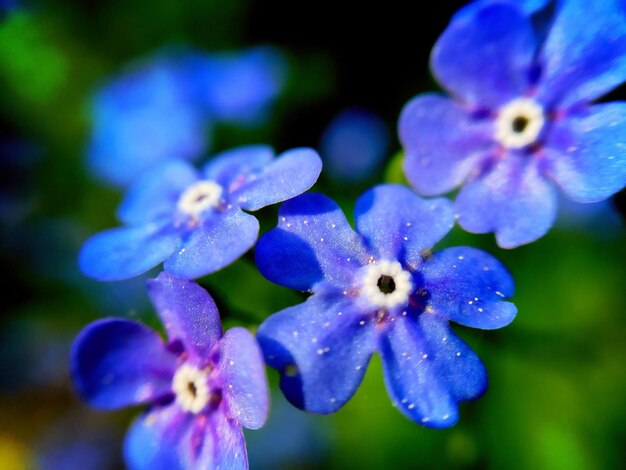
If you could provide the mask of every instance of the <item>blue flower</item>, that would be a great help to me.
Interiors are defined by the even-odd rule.
[[[364,109],[356,108],[348,108],[335,117],[324,132],[321,140],[320,151],[324,164],[325,174],[341,184],[362,182],[372,177],[382,164],[389,145],[388,132],[382,119],[374,113]]]
[[[257,47],[245,51],[215,54],[198,54],[194,63],[190,62],[189,66],[195,67],[194,79],[199,102],[206,108],[211,118],[216,121],[249,125],[261,124],[267,116],[269,109],[282,90],[286,81],[288,70],[286,59],[277,49],[270,47]]]
[[[128,192],[118,211],[118,217],[127,226],[100,232],[85,242],[79,256],[80,269],[88,276],[103,281],[119,280],[134,277],[164,262],[165,271],[182,278],[196,278],[218,270],[233,262],[255,244],[260,226],[257,219],[243,210],[254,211],[266,206],[289,199],[309,189],[316,182],[321,170],[321,160],[312,149],[291,149],[275,159],[271,148],[264,146],[246,146],[224,152],[215,157],[199,172],[186,162],[180,161],[167,162],[144,176]]]
[[[273,48],[255,48],[240,53],[208,54],[187,50],[175,52],[165,51],[148,60],[134,65],[128,72],[100,89],[94,98],[92,105],[93,128],[89,148],[90,165],[99,177],[119,185],[127,185],[148,169],[161,162],[174,159],[191,160],[198,158],[210,145],[211,128],[214,122],[224,121],[257,125],[265,116],[270,106],[282,88],[286,72],[283,56]]]
[[[507,325],[516,315],[516,306],[504,300],[513,294],[513,281],[503,266],[488,254],[470,247],[449,248],[433,254],[428,250],[449,231],[454,222],[451,203],[445,199],[423,200],[406,187],[395,185],[382,185],[369,190],[358,199],[355,210],[356,234],[352,229],[338,206],[324,195],[308,193],[281,205],[278,226],[260,238],[256,251],[260,272],[273,282],[299,290],[308,290],[313,293],[303,304],[288,308],[271,316],[260,326],[257,336],[267,363],[281,373],[281,388],[288,400],[297,407],[315,413],[334,413],[349,400],[360,384],[371,356],[377,351],[381,354],[386,385],[394,405],[409,418],[426,426],[445,427],[454,424],[458,418],[457,402],[478,397],[486,388],[486,372],[480,360],[449,326],[449,320],[475,328],[492,329]]]
[[[92,116],[92,133],[89,148],[89,162],[95,174],[104,179],[119,185],[126,185],[149,168],[169,159],[191,160],[199,157],[207,148],[210,123],[201,107],[195,103],[195,98],[188,71],[182,65],[180,56],[160,55],[147,62],[137,64],[128,72],[100,89],[94,98],[91,108]]]
[[[181,280],[162,272],[157,278],[148,282],[149,294],[166,328],[169,343],[164,343],[158,334],[142,324],[124,319],[103,319],[88,325],[77,337],[71,351],[71,370],[77,392],[92,406],[103,409],[115,409],[144,403],[150,407],[132,426],[125,442],[125,459],[131,469],[176,469],[209,468],[240,469],[248,468],[244,438],[241,426],[256,430],[264,424],[268,410],[268,392],[261,353],[253,336],[243,328],[232,328],[223,335],[217,308],[209,294],[193,281]]]
[[[622,102],[590,103],[626,80],[626,12],[622,3],[615,0],[599,1],[570,0],[561,2],[545,41],[539,45],[527,14],[510,3],[493,3],[454,18],[433,49],[431,63],[432,71],[454,99],[435,94],[419,95],[407,104],[400,117],[399,134],[406,152],[405,171],[408,179],[418,192],[425,195],[442,194],[462,185],[455,204],[459,224],[468,231],[479,233],[494,232],[499,246],[509,248],[531,242],[544,235],[554,223],[557,203],[555,184],[570,198],[579,202],[596,202],[610,197],[626,185],[626,104]]]

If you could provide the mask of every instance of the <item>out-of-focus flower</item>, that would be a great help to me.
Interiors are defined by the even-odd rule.
[[[209,146],[211,127],[214,122],[225,121],[249,125],[259,123],[281,90],[286,74],[285,60],[277,50],[267,47],[252,49],[238,53],[206,54],[188,50],[175,53],[164,53],[135,65],[126,73],[98,91],[92,103],[92,116],[93,126],[89,150],[90,163],[95,174],[104,179],[119,185],[127,185],[143,172],[164,161],[173,159],[192,160],[201,156]]]
[[[243,210],[255,211],[268,205],[284,201],[302,193],[313,185],[321,172],[321,160],[313,150],[301,148],[288,151],[276,158],[272,149],[266,146],[248,146],[234,149],[216,156],[200,172],[184,161],[167,162],[138,181],[129,191],[118,212],[119,219],[128,226],[102,232],[92,237],[84,244],[79,257],[80,268],[87,276],[106,281],[126,279],[140,274],[164,261],[164,270],[182,278],[196,278],[218,270],[233,262],[254,245],[258,236],[259,224],[257,219]]]
[[[356,183],[364,181],[371,177],[381,165],[388,147],[388,134],[384,123],[380,117],[369,111],[356,108],[352,108],[344,111],[333,119],[321,138],[320,153],[324,162],[325,173],[332,179],[342,183]]]
[[[356,234],[352,229],[338,206],[331,199],[319,194],[305,194],[286,203],[280,209],[278,226],[260,239],[256,251],[259,269],[268,279],[285,286],[314,293],[303,304],[288,308],[269,317],[260,327],[257,335],[267,363],[281,373],[281,388],[288,400],[297,407],[316,413],[334,413],[349,400],[361,382],[371,356],[376,350],[381,354],[386,385],[395,406],[410,419],[430,427],[452,426],[458,419],[458,402],[478,397],[486,388],[486,372],[480,360],[449,326],[449,320],[475,328],[492,329],[507,325],[516,315],[516,306],[504,300],[513,294],[513,281],[504,267],[487,253],[468,247],[449,248],[433,254],[428,250],[449,231],[454,222],[451,204],[445,199],[423,200],[406,187],[395,185],[382,185],[369,190],[358,199],[355,210]]]
[[[0,19],[2,19],[2,15],[5,13],[13,11],[19,9],[20,6],[18,1],[16,0],[0,0]]]
[[[271,106],[285,85],[288,70],[286,59],[277,49],[270,47],[258,47],[241,52],[199,55],[187,65],[192,68],[189,73],[193,78],[199,102],[207,111],[211,119],[221,122],[227,122],[245,125],[258,125],[266,119]]]
[[[268,392],[261,353],[253,336],[243,328],[232,328],[223,335],[217,308],[209,294],[194,282],[175,278],[166,273],[162,273],[148,284],[149,294],[166,328],[169,343],[164,343],[157,333],[139,323],[123,319],[104,319],[87,326],[76,339],[71,352],[71,369],[77,391],[88,402],[97,408],[114,409],[146,403],[151,407],[132,426],[125,443],[125,458],[130,468],[141,469],[248,468],[244,437],[241,426],[257,430],[265,422],[268,410]]]
[[[457,221],[466,230],[477,233],[494,232],[499,246],[509,248],[531,242],[544,235],[553,224],[557,208],[556,183],[570,199],[580,202],[596,202],[610,197],[626,185],[626,104],[619,102],[596,104],[590,103],[623,82],[626,77],[626,10],[622,2],[611,0],[596,2],[569,0],[560,3],[545,41],[539,45],[527,14],[510,2],[490,2],[454,19],[435,45],[431,58],[432,71],[454,99],[435,94],[419,95],[407,104],[400,117],[399,133],[406,152],[405,171],[408,179],[418,192],[427,195],[441,194],[462,185],[456,200]]]

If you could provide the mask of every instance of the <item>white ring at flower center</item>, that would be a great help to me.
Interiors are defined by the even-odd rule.
[[[178,201],[178,210],[193,217],[197,217],[208,208],[218,208],[220,203],[223,189],[218,183],[211,180],[203,180],[193,184],[184,191]]]
[[[495,139],[501,143],[504,147],[511,148],[522,148],[531,144],[536,141],[545,123],[544,110],[536,101],[528,98],[518,98],[506,104],[499,110],[495,125]]]
[[[408,298],[413,286],[410,272],[403,270],[399,262],[395,261],[387,261],[383,260],[376,264],[368,265],[365,269],[362,279],[361,293],[374,305],[381,308],[389,308],[398,305],[408,303]],[[384,276],[390,277],[394,284],[394,288],[392,292],[387,293],[383,292],[379,286],[379,280]]]
[[[176,397],[176,401],[183,410],[194,413],[198,413],[204,409],[208,403],[210,398],[210,391],[207,382],[207,374],[206,370],[201,370],[193,366],[184,363],[175,373],[172,383],[172,388]]]

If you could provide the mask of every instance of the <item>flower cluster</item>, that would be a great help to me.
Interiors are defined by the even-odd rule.
[[[161,66],[104,90],[97,110],[109,124],[94,131],[93,155],[124,156],[124,164],[111,163],[107,179],[134,181],[117,213],[124,226],[99,233],[85,242],[78,260],[85,275],[104,281],[132,278],[162,263],[164,272],[148,282],[148,293],[167,331],[167,343],[143,324],[123,319],[104,319],[87,326],[74,342],[70,364],[78,393],[94,407],[113,409],[140,404],[149,407],[128,432],[125,457],[131,468],[248,468],[242,427],[258,429],[266,419],[269,399],[262,361],[280,372],[280,387],[287,400],[302,410],[322,414],[335,413],[353,397],[375,352],[381,356],[385,383],[394,406],[411,420],[428,427],[451,427],[459,418],[459,403],[479,397],[486,390],[487,376],[483,362],[453,330],[450,323],[487,330],[505,327],[516,317],[513,276],[490,254],[469,246],[432,250],[456,223],[470,232],[494,232],[499,246],[509,248],[541,238],[553,224],[556,208],[554,183],[575,201],[588,202],[607,199],[626,184],[626,108],[623,103],[591,104],[626,79],[626,10],[619,0],[593,2],[479,0],[458,11],[432,51],[432,71],[454,98],[433,94],[420,95],[406,104],[399,121],[406,177],[417,192],[430,197],[461,187],[454,203],[445,198],[424,199],[406,185],[377,184],[357,198],[353,229],[339,206],[325,194],[307,193],[321,173],[321,161],[314,149],[291,149],[275,158],[272,148],[260,145],[235,148],[215,156],[199,171],[186,161],[207,145],[195,132],[201,124],[196,107],[185,107],[195,99],[223,120],[255,121],[275,92],[274,71],[259,79],[259,56],[253,55],[252,65],[227,58],[216,61],[188,55],[183,63],[203,63],[199,83],[188,89],[171,86],[184,68]],[[192,280],[216,272],[255,246],[258,270],[274,283],[311,294],[304,302],[271,315],[260,324],[256,339],[245,329],[237,326],[223,334],[217,309],[210,295]],[[365,181],[378,162],[378,149],[359,166],[333,160],[337,154],[345,155],[344,122],[327,137],[328,159],[342,180]],[[281,202],[277,226],[258,239],[259,221],[248,212]],[[373,142],[383,149],[383,125],[359,121],[359,142]],[[133,141],[134,130],[160,125],[159,119],[168,120],[167,132],[148,142]],[[548,4],[556,11],[543,40],[538,38],[532,21]],[[108,116],[128,107],[131,125],[120,132]],[[166,89],[157,102],[142,106],[153,87]],[[587,29],[579,26],[582,11],[596,19]],[[138,158],[124,168],[131,153]]]

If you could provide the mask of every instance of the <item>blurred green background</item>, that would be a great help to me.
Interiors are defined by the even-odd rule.
[[[159,327],[141,280],[103,284],[82,277],[75,264],[79,246],[89,235],[117,224],[114,214],[123,192],[95,179],[86,168],[86,151],[90,129],[89,103],[94,91],[130,62],[167,45],[186,44],[205,51],[224,51],[269,44],[279,47],[289,60],[289,79],[267,122],[256,128],[222,125],[214,131],[212,152],[246,143],[267,142],[280,151],[296,146],[317,146],[329,121],[346,106],[363,106],[382,116],[392,137],[401,106],[416,93],[437,89],[428,72],[428,52],[461,2],[429,2],[429,14],[414,15],[409,2],[391,1],[367,9],[362,3],[347,11],[326,0],[312,3],[266,0],[192,0],[25,2],[3,13],[0,23],[0,152],[0,258],[4,272],[0,333],[0,469],[122,469],[121,444],[128,423],[139,410],[100,414],[81,404],[72,391],[67,368],[67,355],[73,336],[90,321],[106,315],[133,317]],[[499,250],[490,235],[476,236],[454,229],[441,245],[474,245],[491,252],[508,266],[516,279],[518,318],[504,330],[482,331],[454,327],[486,363],[490,381],[489,391],[480,400],[462,404],[459,424],[447,430],[426,429],[406,419],[392,407],[383,384],[380,360],[375,357],[357,394],[340,412],[331,416],[310,416],[290,407],[277,390],[277,373],[268,370],[274,396],[270,420],[265,429],[247,433],[251,469],[442,468],[572,469],[623,468],[626,461],[626,320],[626,239],[623,194],[611,202],[582,210],[567,204],[556,227],[538,242],[511,251]],[[215,296],[226,327],[238,324],[253,328],[274,311],[302,301],[303,296],[265,281],[255,269],[251,252],[232,266],[199,281]],[[324,175],[314,189],[336,198],[349,215],[356,197],[369,185],[383,181],[403,182],[398,140],[393,136],[384,169],[358,185],[335,184]],[[275,226],[276,207],[261,210],[262,232]],[[623,89],[612,98],[624,98]]]

